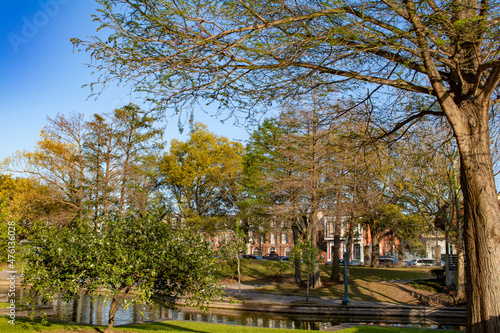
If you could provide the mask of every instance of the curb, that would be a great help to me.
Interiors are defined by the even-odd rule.
[[[347,315],[360,316],[372,315],[377,316],[398,316],[431,317],[464,318],[466,315],[466,309],[456,308],[429,307],[419,306],[409,307],[411,306],[386,305],[374,306],[358,305],[311,305],[299,304],[277,303],[249,302],[233,303],[225,301],[221,302],[217,301],[210,304],[208,308],[267,312],[311,314],[311,313],[323,315],[326,314]],[[175,303],[180,306],[187,306],[186,301],[180,300]]]

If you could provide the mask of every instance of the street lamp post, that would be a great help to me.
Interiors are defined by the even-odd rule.
[[[344,285],[345,289],[344,296],[342,300],[342,305],[350,305],[351,302],[350,301],[348,294],[348,264],[349,266],[348,257],[348,253],[346,252],[343,253],[344,269]]]

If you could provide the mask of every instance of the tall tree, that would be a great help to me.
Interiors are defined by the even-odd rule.
[[[69,221],[82,220],[88,209],[87,205],[90,195],[85,189],[86,183],[86,163],[84,149],[88,134],[85,128],[85,122],[82,114],[73,114],[67,117],[58,114],[54,119],[48,119],[49,123],[41,132],[40,138],[33,152],[26,151],[16,152],[12,158],[7,158],[3,163],[7,171],[20,172],[45,184],[49,185],[61,194],[58,199],[68,207],[67,211],[73,214],[67,217]]]
[[[249,179],[254,180],[254,188],[263,189],[260,193],[267,201],[267,206],[270,213],[279,219],[293,221],[295,228],[303,236],[311,237],[309,241],[314,247],[318,245],[319,221],[322,215],[326,213],[327,208],[333,188],[331,177],[328,173],[331,168],[327,165],[330,161],[328,142],[330,138],[330,129],[334,118],[329,105],[322,105],[314,94],[308,100],[294,101],[285,105],[278,119],[274,122],[269,120],[253,135],[248,147],[249,156],[254,157],[255,165],[249,164],[246,174],[250,174]],[[312,289],[321,286],[318,263],[316,261],[311,283]]]
[[[141,109],[136,105],[130,104],[115,110],[112,119],[117,128],[117,136],[116,141],[117,151],[120,158],[119,167],[121,171],[118,176],[117,183],[117,202],[119,214],[123,215],[128,208],[133,207],[136,209],[144,210],[147,204],[149,195],[153,189],[154,180],[157,176],[158,171],[156,170],[159,163],[159,154],[163,146],[160,142],[162,137],[163,131],[155,126],[158,118]]]
[[[185,218],[191,218],[193,222],[201,218],[235,213],[240,196],[239,192],[242,167],[243,146],[237,142],[233,142],[224,137],[216,135],[208,131],[204,125],[196,122],[187,142],[172,140],[170,149],[163,157],[160,168],[161,186],[173,200],[174,205],[173,210]]]
[[[228,1],[194,0],[181,3],[170,1],[101,0],[102,7],[96,19],[113,32],[104,42],[97,38],[83,44],[91,51],[98,69],[103,70],[102,81],[117,80],[133,81],[138,88],[154,94],[160,107],[172,103],[181,106],[190,106],[193,101],[203,97],[220,101],[224,105],[239,100],[244,107],[286,96],[303,93],[315,85],[328,87],[341,86],[356,81],[385,95],[393,88],[397,91],[428,95],[441,107],[439,111],[422,109],[398,119],[397,127],[405,127],[427,114],[446,118],[453,132],[460,153],[461,185],[464,196],[464,229],[467,260],[468,332],[495,332],[500,330],[500,267],[495,263],[500,255],[500,208],[498,204],[492,167],[488,121],[492,105],[500,100],[496,93],[500,78],[500,63],[498,22],[500,5],[497,1],[459,0],[437,2],[430,0],[399,0],[330,2],[316,1]],[[389,107],[382,109],[388,115]],[[74,38],[75,45],[82,42]]]
[[[58,195],[57,199],[66,205],[68,211],[72,211],[73,215],[67,217],[69,221],[97,220],[111,211],[119,211],[122,216],[128,208],[145,208],[155,185],[154,170],[160,146],[158,142],[162,132],[153,126],[156,120],[136,106],[132,104],[116,110],[109,115],[95,115],[91,121],[85,121],[83,115],[72,115],[67,117],[60,115],[53,119],[49,119],[49,123],[41,133],[41,138],[33,152],[18,152],[11,158],[6,159],[3,163],[7,170],[26,174],[57,191]]]

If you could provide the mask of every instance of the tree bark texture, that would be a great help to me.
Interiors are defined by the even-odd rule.
[[[129,292],[130,291],[130,287],[126,287],[124,292],[113,295],[110,307],[109,314],[108,325],[105,331],[107,333],[113,332],[113,328],[115,323],[115,316],[118,309],[121,303],[126,296]]]
[[[500,267],[499,263],[500,253],[500,213],[491,163],[489,133],[487,129],[487,119],[473,116],[482,112],[474,112],[473,107],[470,115],[462,125],[456,130],[461,159],[461,185],[464,197],[464,238],[466,254],[467,307],[469,319],[466,332],[500,332]]]
[[[300,285],[301,281],[301,267],[300,258],[297,256],[295,256],[294,263],[294,283]],[[298,226],[294,224],[292,225],[293,241],[296,245],[299,241],[299,233]]]
[[[378,235],[374,234],[370,228],[372,243],[372,248],[371,263],[371,267],[377,267],[379,266],[380,246],[379,239]]]
[[[341,242],[340,237],[340,231],[337,232],[337,225],[338,223],[336,221],[335,227],[334,244],[333,248],[332,265],[332,271],[330,279],[330,281],[336,281],[336,282],[340,281],[340,267],[339,263],[340,259],[340,246]]]
[[[310,287],[313,289],[320,288],[322,285],[320,274],[319,262],[318,261],[316,256],[315,261],[314,270],[311,276],[311,280]],[[317,248],[318,238],[318,217],[317,213],[314,213],[312,219],[312,224],[311,245],[316,248]]]

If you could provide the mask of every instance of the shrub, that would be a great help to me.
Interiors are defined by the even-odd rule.
[[[432,274],[439,280],[444,280],[445,276],[445,269],[443,268],[435,268],[437,269],[433,269],[429,272]]]

